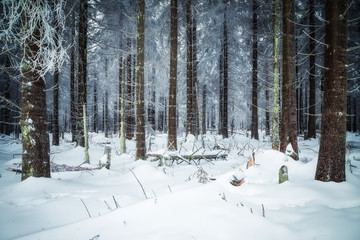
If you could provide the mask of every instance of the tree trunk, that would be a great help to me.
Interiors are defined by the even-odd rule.
[[[76,26],[75,21],[75,10],[73,13],[73,19],[72,34],[71,32],[72,38],[72,42],[73,46],[71,47],[70,60],[70,108],[71,124],[72,142],[75,142],[77,133],[76,130],[77,107],[76,95],[75,86],[75,41],[75,30]]]
[[[86,106],[84,103],[83,108],[83,120],[84,136],[85,153],[85,159],[84,163],[88,163],[89,164],[90,162],[89,152],[88,148],[89,150],[88,138],[87,125],[86,116],[87,118],[86,113]]]
[[[82,109],[84,104],[87,105],[87,14],[88,4],[87,0],[80,0],[79,24],[78,41],[78,47],[79,51],[78,56],[79,56],[78,63],[78,107],[77,129],[77,142],[79,146],[85,147],[84,137],[83,118],[84,118]]]
[[[121,78],[120,87],[119,100],[121,104],[120,105],[120,153],[124,153],[126,152],[126,148],[125,129],[125,84],[125,70],[124,72],[125,64],[125,57],[122,57],[121,64],[120,63],[121,70],[120,72],[122,73]]]
[[[207,110],[206,108],[207,90],[206,90],[207,88],[205,83],[203,86],[202,104],[202,134],[205,135],[206,133],[206,114]]]
[[[295,41],[294,26],[294,21],[295,11],[294,0],[283,0],[283,35],[284,33],[283,42],[283,69],[282,102],[281,134],[281,140],[280,151],[285,153],[288,145],[290,143],[293,149],[296,154],[295,160],[299,159],[298,153],[296,120],[295,79],[294,72],[295,74],[295,50],[294,45]]]
[[[193,134],[192,124],[193,122],[193,111],[192,113],[193,105],[193,51],[192,47],[193,43],[192,30],[193,30],[192,25],[192,7],[191,0],[187,0],[187,4],[186,5],[187,9],[186,20],[186,40],[187,58],[186,62],[187,70],[187,79],[186,83],[187,95],[187,109],[186,130],[186,137],[189,133]]]
[[[94,99],[94,113],[93,128],[94,132],[98,133],[98,108],[97,103],[98,105],[97,88],[97,76],[95,73],[94,80],[94,91],[93,95]]]
[[[58,63],[55,63],[54,66],[54,77],[53,75],[54,83],[53,102],[54,106],[53,107],[53,115],[54,119],[53,126],[53,133],[52,144],[55,146],[59,146],[59,137],[60,139],[59,130],[59,68]],[[56,13],[55,15],[55,33],[54,37],[55,47],[58,48],[59,46],[59,38],[58,40],[59,34],[59,19]],[[59,54],[57,48],[56,50],[56,54]]]
[[[130,53],[127,57],[127,75],[126,94],[126,115],[126,137],[129,141],[130,140],[134,137],[133,132],[133,115],[132,117],[133,111],[134,99],[132,99],[133,85],[131,75],[132,77],[131,64],[131,55]],[[132,40],[128,39],[128,51],[131,52],[131,41]]]
[[[326,45],[324,55],[324,92],[322,116],[322,124],[320,146],[318,161],[315,178],[316,180],[341,182],[346,180],[345,166],[346,146],[346,107],[347,85],[346,55],[347,41],[347,21],[346,10],[346,1],[338,0],[326,1],[325,14],[326,25],[325,26],[325,43]]]
[[[144,100],[144,55],[145,29],[145,0],[138,0],[138,19],[137,26],[138,30],[137,39],[137,56],[136,75],[137,79],[136,86],[136,131],[136,157],[135,155],[136,161],[140,159],[145,160],[146,158],[145,133],[145,123]]]
[[[21,179],[24,180],[31,176],[38,177],[50,177],[49,135],[47,131],[47,126],[45,81],[41,73],[41,68],[39,65],[35,66],[34,62],[38,60],[38,55],[42,38],[41,24],[39,20],[34,18],[33,12],[42,11],[34,8],[43,6],[34,2],[34,5],[30,5],[31,7],[23,9],[22,14],[22,36],[26,36],[23,47],[24,59],[21,71],[22,75],[22,96],[21,119],[20,123],[22,132],[22,175]],[[30,32],[30,35],[25,34]],[[32,23],[35,25],[30,25]]]
[[[109,116],[108,111],[108,93],[106,89],[105,93],[104,102],[104,129],[105,137],[107,138],[109,137],[108,132],[108,130],[109,126],[108,128],[109,123],[108,114]]]
[[[316,51],[315,46],[315,11],[314,0],[310,0],[310,28],[309,26],[310,34],[310,40],[309,38],[310,46],[310,56],[309,61],[310,65],[309,80],[309,101],[308,134],[307,138],[316,138],[316,127],[315,106],[316,101],[315,96],[315,88],[316,84],[315,79],[315,55]]]
[[[280,142],[279,135],[279,110],[280,106],[279,95],[280,87],[279,89],[280,55],[280,22],[279,18],[280,14],[280,0],[273,0],[274,32],[274,69],[274,76],[273,99],[273,107],[272,130],[272,149],[277,150],[279,149]]]
[[[198,62],[197,57],[197,29],[196,14],[195,9],[192,15],[193,19],[192,24],[192,54],[193,52],[192,59],[192,72],[193,76],[192,87],[193,92],[192,93],[192,104],[193,102],[192,108],[193,106],[192,112],[193,116],[192,117],[192,134],[198,137],[199,133],[199,104],[198,106],[199,97],[197,88],[198,84],[197,73]]]
[[[252,30],[252,42],[253,40],[252,49],[252,105],[251,109],[252,109],[251,131],[251,138],[257,139],[258,140],[259,139],[258,130],[258,91],[258,83],[257,76],[258,72],[257,61],[257,0],[253,0],[253,9]]]
[[[224,86],[223,95],[223,109],[222,128],[222,132],[223,138],[228,138],[228,40],[226,12],[227,9],[226,2],[224,8],[224,22],[223,33],[223,37],[224,43],[223,41],[224,49],[224,58],[223,69],[224,73],[223,78],[223,88]]]
[[[170,19],[171,23],[170,32],[170,75],[169,98],[168,131],[168,150],[177,150],[177,137],[176,118],[177,108],[176,109],[177,100],[176,102],[177,88],[177,48],[178,42],[177,37],[178,33],[177,28],[178,23],[177,21],[178,17],[177,10],[177,0],[171,0],[171,15]]]

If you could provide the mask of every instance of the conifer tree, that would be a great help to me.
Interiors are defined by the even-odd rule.
[[[322,114],[321,136],[319,154],[315,178],[316,180],[341,182],[346,180],[345,166],[346,146],[346,119],[347,79],[346,60],[347,38],[347,8],[346,1],[338,0],[330,0],[326,1],[325,12],[325,18],[326,22],[325,29],[325,43],[326,45],[324,55],[324,94]]]
[[[170,38],[170,78],[169,95],[169,99],[168,130],[168,150],[177,150],[177,137],[176,120],[177,106],[176,108],[177,103],[176,99],[177,91],[177,47],[178,43],[177,36],[178,35],[177,30],[178,19],[177,8],[177,0],[171,0],[171,15]]]
[[[135,155],[136,161],[140,159],[145,160],[146,156],[145,135],[145,118],[144,95],[144,58],[145,36],[145,0],[138,0],[138,7],[137,38],[137,54],[136,77],[137,81],[136,82],[136,157]]]

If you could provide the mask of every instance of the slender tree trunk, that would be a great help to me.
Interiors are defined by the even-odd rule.
[[[221,45],[221,49],[219,59],[219,112],[218,129],[218,133],[219,135],[223,135],[223,130],[224,106],[224,47],[222,43]]]
[[[206,124],[207,120],[206,115],[207,110],[206,105],[207,107],[206,103],[207,95],[207,87],[205,83],[203,86],[202,103],[202,134],[205,135],[206,133]]]
[[[94,115],[93,128],[94,132],[98,133],[98,102],[97,98],[98,100],[97,91],[97,76],[95,73],[94,80],[94,91],[93,95],[94,99]]]
[[[54,119],[52,144],[55,146],[59,146],[59,137],[60,139],[59,132],[59,68],[58,63],[55,63],[54,66],[54,77],[53,75],[54,83],[53,101],[54,105],[53,112]],[[58,48],[59,46],[59,39],[58,41],[59,35],[59,19],[56,13],[55,26],[55,33],[54,37],[55,47]],[[57,48],[56,50],[57,54],[59,54]]]
[[[20,123],[22,132],[22,175],[21,179],[24,180],[31,176],[38,177],[50,177],[49,135],[47,131],[46,98],[45,85],[45,81],[41,74],[41,69],[40,65],[34,66],[40,47],[42,35],[40,20],[34,19],[33,12],[38,12],[42,10],[34,8],[43,6],[35,3],[28,8],[22,10],[22,28],[23,34],[26,38],[23,46],[23,53],[24,63],[21,70],[22,76],[22,96],[21,119]],[[30,35],[24,34],[30,31]],[[30,25],[32,23],[35,25]]]
[[[79,26],[78,38],[79,52],[78,57],[79,55],[78,64],[78,103],[77,136],[77,140],[79,146],[85,147],[84,136],[84,130],[82,121],[84,117],[83,115],[82,106],[87,104],[87,45],[87,14],[88,4],[87,0],[80,0]]]
[[[280,12],[280,0],[273,0],[273,5],[274,27],[274,76],[273,99],[273,107],[272,130],[272,149],[278,150],[280,145],[279,128],[279,111],[280,107],[279,94],[280,89],[279,85],[280,59],[280,18],[279,20]]]
[[[134,137],[133,132],[133,119],[132,115],[133,111],[134,99],[132,99],[133,86],[132,79],[131,58],[132,58],[130,53],[127,58],[127,75],[126,94],[126,121],[126,137],[129,141],[130,140]],[[128,39],[128,51],[130,52],[131,50],[131,41],[132,40]]]
[[[10,109],[7,107],[0,107],[1,112],[0,113],[0,118],[3,123],[1,123],[1,133],[3,133],[9,136],[10,136],[12,128],[11,129],[12,126],[10,125],[11,121],[11,116]],[[5,84],[2,86],[3,88],[4,95],[5,99],[10,100],[11,98],[11,93],[10,95],[11,90],[10,83],[11,79],[8,75],[4,76],[5,80]],[[6,54],[5,57],[5,69],[9,70],[11,66],[10,59],[10,58],[8,54]],[[1,75],[3,74],[0,75],[2,77]]]
[[[168,135],[168,150],[177,150],[177,138],[176,117],[177,109],[176,107],[177,103],[176,99],[177,91],[177,46],[178,42],[177,38],[178,32],[177,28],[178,23],[177,21],[178,17],[177,10],[177,0],[171,0],[171,13],[170,42],[170,75],[169,98],[169,102]]]
[[[193,65],[193,51],[192,46],[193,44],[192,39],[193,41],[192,32],[193,28],[192,27],[192,7],[191,0],[187,0],[186,9],[187,7],[186,22],[186,38],[187,58],[186,62],[187,68],[187,80],[186,84],[187,94],[187,110],[186,131],[186,137],[189,133],[193,134],[192,124],[193,122],[193,111],[192,113],[193,105],[193,73],[192,69]]]
[[[197,86],[198,86],[197,69],[198,64],[197,55],[197,30],[196,13],[194,10],[192,14],[193,19],[192,24],[192,54],[193,52],[192,59],[192,90],[193,90],[192,95],[193,108],[192,111],[193,116],[192,117],[192,134],[198,137],[199,133],[199,114],[200,112],[198,102],[199,102]]]
[[[266,106],[265,111],[266,109],[265,116],[265,128],[266,136],[269,136],[270,134],[270,115],[269,98],[269,87],[268,76],[267,74],[266,81],[265,96]],[[265,68],[267,72],[268,70],[268,66],[266,62],[266,66]]]
[[[109,92],[105,91],[104,104],[104,127],[105,137],[107,138],[109,137],[108,133],[109,123],[108,114],[109,116],[108,111],[108,93]]]
[[[72,42],[73,46],[71,47],[70,60],[70,110],[71,124],[72,142],[75,142],[77,133],[76,130],[77,107],[76,95],[75,86],[75,41],[76,43],[75,36],[75,30],[76,26],[75,21],[75,10],[73,13],[73,19],[72,34],[71,32],[72,38]]]
[[[309,90],[309,102],[308,133],[308,138],[316,138],[316,127],[315,106],[316,101],[315,96],[315,88],[316,84],[315,79],[315,28],[315,11],[314,0],[310,0],[310,28],[309,26],[310,32],[310,40],[309,38],[310,46],[310,56],[309,61],[310,65],[309,82],[310,83]]]
[[[288,144],[291,144],[293,150],[296,155],[293,159],[298,160],[299,158],[298,153],[296,125],[296,112],[295,85],[295,46],[294,21],[295,11],[294,0],[283,0],[283,35],[284,33],[283,42],[283,74],[282,97],[282,107],[281,130],[281,140],[280,151],[285,152]]]
[[[223,78],[223,88],[224,86],[223,95],[223,108],[222,129],[222,134],[224,138],[228,138],[228,43],[227,22],[227,17],[226,13],[227,9],[227,3],[225,3],[224,10],[224,22],[223,33],[223,37],[224,43],[223,41],[224,46],[223,51],[224,49],[224,58],[223,69],[224,73]]]
[[[338,0],[330,0],[326,1],[325,12],[325,18],[326,22],[325,29],[325,43],[326,45],[324,55],[324,92],[322,118],[322,124],[320,146],[319,154],[315,178],[316,180],[341,182],[346,180],[345,164],[346,148],[346,107],[347,85],[346,55],[347,41],[347,21],[346,10],[346,1]]]
[[[137,40],[137,58],[136,75],[137,79],[136,86],[136,99],[137,97],[136,106],[136,160],[140,159],[145,160],[146,158],[145,133],[145,122],[144,99],[144,50],[145,44],[144,46],[145,38],[145,0],[138,0],[138,20],[137,25],[138,29]]]
[[[87,119],[86,112],[86,106],[84,103],[83,108],[83,121],[84,133],[84,137],[85,153],[85,159],[84,163],[88,163],[89,165],[90,161],[89,152],[88,150],[89,148],[88,139],[87,124],[86,117]]]
[[[120,105],[120,153],[126,153],[126,148],[125,129],[125,73],[124,69],[125,65],[125,57],[122,57],[121,64],[120,63],[121,71],[121,82],[119,82],[120,86],[119,100],[121,104]]]
[[[257,10],[257,0],[253,0],[253,9],[252,30],[252,42],[253,40],[252,49],[252,108],[251,106],[252,111],[251,132],[251,138],[257,139],[258,140],[259,139],[258,130],[258,91],[258,82],[257,77],[258,73],[257,60]]]

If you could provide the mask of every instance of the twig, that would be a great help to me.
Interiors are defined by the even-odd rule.
[[[104,199],[104,201],[107,206],[109,210],[113,210],[112,209],[106,201]]]
[[[262,203],[262,211],[263,217],[265,217],[265,213],[264,206]]]
[[[100,235],[99,234],[95,236],[88,240],[95,240],[99,239]]]
[[[85,207],[89,216],[90,219],[91,217],[90,213],[86,205],[83,200],[84,199],[80,199]]]
[[[172,191],[170,187],[170,185],[168,185],[168,187],[171,194],[172,192]]]
[[[135,174],[131,169],[129,169],[132,173],[138,182],[141,187],[143,192],[146,199],[148,199],[148,198],[142,184],[141,183]]]
[[[114,196],[112,196],[116,207],[117,208],[121,207],[120,206],[116,200]]]

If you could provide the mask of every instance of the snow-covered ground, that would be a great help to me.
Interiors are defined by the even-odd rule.
[[[19,174],[7,170],[7,168],[17,168],[22,156],[12,154],[21,154],[21,143],[0,135],[0,239],[87,239],[99,240],[116,239],[176,239],[180,240],[193,239],[323,239],[360,239],[360,137],[349,133],[347,140],[352,147],[347,150],[347,158],[354,167],[350,173],[350,164],[347,162],[347,181],[342,183],[329,182],[325,183],[314,180],[319,145],[317,140],[299,140],[300,160],[295,161],[279,152],[271,150],[271,145],[268,138],[262,137],[260,141],[251,140],[241,133],[225,140],[209,133],[205,138],[204,144],[207,151],[217,145],[229,154],[226,160],[208,161],[201,161],[199,166],[182,163],[158,167],[158,161],[134,161],[135,141],[127,141],[128,154],[118,155],[119,139],[114,137],[106,139],[100,135],[90,134],[90,165],[81,165],[87,168],[98,168],[100,159],[104,163],[103,151],[105,142],[112,147],[112,160],[110,169],[58,172],[52,172],[52,179],[40,178],[29,178],[21,183]],[[84,160],[84,149],[75,147],[69,140],[71,135],[66,135],[60,146],[51,148],[51,160],[58,165],[79,166]],[[166,135],[158,134],[152,142],[152,151],[166,153]],[[185,139],[181,137],[178,145],[182,145],[182,153],[196,151],[202,144],[198,142],[181,144]],[[283,165],[287,165],[289,172],[289,181],[278,185],[278,170]],[[245,183],[238,187],[229,184],[234,175],[238,177],[245,176]],[[256,166],[246,169],[246,163],[254,150]],[[204,184],[199,182],[200,177],[213,179]]]

